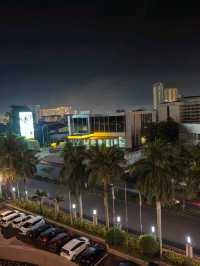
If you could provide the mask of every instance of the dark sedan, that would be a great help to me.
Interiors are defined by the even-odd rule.
[[[66,243],[72,239],[71,235],[67,233],[64,232],[57,235],[57,236],[53,238],[48,242],[47,249],[52,252],[57,253],[60,251],[61,247],[65,245]]]
[[[29,232],[28,234],[28,238],[31,240],[36,240],[40,234],[44,232],[50,228],[52,228],[52,226],[48,224],[44,224],[42,225],[38,228]]]
[[[60,228],[54,227],[50,227],[52,228],[47,229],[45,232],[41,233],[37,239],[37,244],[42,247],[45,248],[46,248],[49,241],[59,234],[63,232],[64,232],[64,230]]]
[[[92,266],[94,265],[105,255],[106,251],[105,247],[103,247],[99,245],[94,245],[96,246],[91,246],[86,249],[77,259],[77,262],[82,266]]]

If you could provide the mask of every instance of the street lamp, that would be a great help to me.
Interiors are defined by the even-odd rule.
[[[97,225],[98,224],[98,220],[97,211],[95,208],[93,211],[93,225]]]
[[[121,224],[121,218],[122,217],[118,216],[116,217],[117,227],[117,228],[121,230],[122,225]]]
[[[155,234],[155,226],[151,226],[151,230],[152,234]]]
[[[28,191],[26,189],[25,194],[27,201],[28,199]]]
[[[186,256],[190,258],[194,257],[193,256],[193,252],[192,241],[190,236],[187,236],[186,239]]]
[[[14,187],[12,187],[12,196],[15,201],[16,199],[16,188]]]
[[[73,216],[75,220],[77,218],[76,209],[76,204],[73,203],[72,206]]]

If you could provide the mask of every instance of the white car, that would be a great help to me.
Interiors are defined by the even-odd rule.
[[[13,213],[1,219],[0,223],[2,227],[7,228],[13,221],[14,220],[17,218],[21,217],[23,214],[24,213],[21,213],[17,212]]]
[[[0,220],[5,217],[11,214],[16,213],[18,212],[14,210],[7,210],[0,213]]]
[[[45,221],[43,217],[41,216],[36,216],[29,220],[24,223],[23,224],[19,229],[20,231],[19,233],[22,235],[27,235],[28,232],[34,230],[38,228],[42,225],[45,224]]]
[[[90,244],[90,242],[88,238],[84,237],[81,237],[73,239],[64,245],[61,250],[60,255],[68,259],[69,260],[75,260],[78,255],[87,248]]]
[[[26,222],[33,218],[33,217],[34,216],[25,214],[23,215],[22,216],[17,218],[13,221],[12,222],[12,226],[14,229],[18,229]]]

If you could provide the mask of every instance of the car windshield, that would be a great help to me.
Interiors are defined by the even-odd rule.
[[[15,219],[19,217],[19,215],[15,215],[17,216],[9,217],[11,218],[7,219],[7,223],[8,222]]]
[[[69,255],[69,251],[64,249],[60,250],[67,255]]]
[[[42,220],[37,220],[34,222],[26,222],[23,227],[28,228],[33,226]]]
[[[71,251],[73,251],[79,247],[84,244],[84,242],[81,242],[77,243],[72,249],[71,247]]]

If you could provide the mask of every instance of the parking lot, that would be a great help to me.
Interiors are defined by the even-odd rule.
[[[9,247],[11,245],[25,247],[29,247],[34,248],[37,250],[43,248],[41,249],[47,250],[46,246],[44,246],[38,245],[38,242],[34,241],[31,240],[26,237],[19,234],[9,225],[7,228],[1,228],[0,239],[0,243]],[[89,264],[87,265],[112,266],[117,266],[121,264],[119,263],[123,260],[115,256],[108,254],[105,249],[105,251],[98,259],[94,264]],[[76,257],[80,259],[82,255],[87,248],[86,248]],[[67,230],[60,228],[58,229],[64,231],[68,234],[72,232],[65,231]],[[78,266],[79,261],[77,258],[75,261]],[[1,213],[5,211],[5,209],[1,209],[0,212]],[[96,243],[92,243],[92,246],[95,246]],[[81,237],[79,236],[73,236],[76,237]],[[45,251],[48,252],[50,251]],[[58,255],[59,257],[59,252]]]

